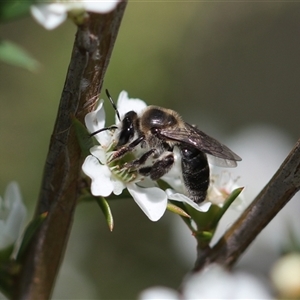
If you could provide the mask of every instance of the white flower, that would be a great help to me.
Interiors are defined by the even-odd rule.
[[[164,175],[161,179],[170,185],[172,188],[166,190],[167,196],[168,194],[168,199],[181,202],[186,203],[191,206],[195,209],[201,212],[207,212],[211,206],[210,202],[205,201],[199,204],[196,203],[186,196],[186,189],[183,183],[181,161],[179,150],[175,147],[173,151],[174,157],[174,164],[169,172]]]
[[[117,104],[117,108],[120,115],[121,120],[122,120],[125,114],[129,111],[134,111],[138,114],[142,112],[147,106],[147,104],[143,101],[137,98],[130,98],[129,99],[128,94],[126,91],[122,91],[119,96],[118,99]],[[119,120],[116,115],[115,118],[116,125],[119,121]]]
[[[137,203],[150,219],[154,221],[159,219],[163,214],[166,208],[167,203],[167,199],[186,203],[201,212],[207,212],[212,204],[221,206],[228,195],[227,193],[231,194],[232,181],[228,180],[225,186],[224,181],[216,180],[208,192],[207,200],[202,203],[198,204],[187,197],[186,189],[183,182],[179,150],[175,147],[173,152],[174,156],[174,164],[171,169],[161,179],[168,183],[172,188],[164,191],[156,187],[156,182],[152,181],[148,178],[144,178],[136,171],[130,171],[124,167],[124,162],[109,161],[116,144],[121,123],[119,119],[123,120],[125,114],[129,111],[134,111],[139,115],[143,113],[147,106],[141,99],[129,99],[127,92],[122,91],[119,96],[117,104],[117,108],[119,116],[116,115],[116,125],[112,125],[111,130],[100,131],[105,127],[105,114],[102,101],[100,101],[97,109],[86,116],[85,121],[87,127],[90,133],[98,132],[95,136],[99,144],[90,149],[91,155],[87,157],[82,167],[85,174],[92,179],[91,188],[92,195],[106,197],[113,193],[119,196],[126,187]],[[137,158],[148,149],[142,149],[138,146],[132,152],[132,160]]]
[[[4,249],[13,245],[16,241],[20,234],[20,231],[26,216],[26,209],[22,201],[22,199],[18,185],[16,182],[11,182],[6,189],[5,194],[3,200],[0,196],[0,249]]]
[[[185,195],[180,193],[177,193],[175,190],[171,189],[167,189],[166,192],[168,196],[168,199],[181,202],[186,203],[191,206],[198,211],[203,212],[207,212],[211,206],[212,203],[208,201],[205,200],[204,202],[198,204],[196,203]]]
[[[68,0],[60,1],[58,0],[51,3],[46,3],[46,1],[41,1],[37,4],[31,6],[31,12],[36,21],[49,30],[54,29],[66,20],[68,13],[73,13],[75,16],[83,13],[86,11],[97,13],[107,13],[113,10],[116,6],[120,0]]]
[[[170,299],[174,300],[179,299],[183,300],[186,299],[272,299],[272,296],[264,284],[258,279],[249,274],[241,272],[231,273],[227,271],[218,265],[210,265],[208,268],[201,272],[190,275],[184,282],[180,293],[171,289],[163,287],[149,288],[141,293],[139,299],[141,300]]]
[[[166,191],[169,199],[186,203],[191,206],[195,209],[201,212],[207,212],[212,204],[217,205],[221,207],[224,203],[224,202],[234,189],[238,188],[238,186],[231,176],[229,172],[224,172],[217,174],[212,174],[210,177],[210,184],[207,193],[206,199],[202,203],[198,204],[193,201],[186,196],[185,188],[183,185],[182,172],[180,162],[180,158],[177,152],[174,149],[175,159],[175,166],[166,174],[161,178],[168,183],[173,189],[167,189]],[[239,204],[241,199],[239,196],[234,202],[234,204],[237,200]]]
[[[137,172],[129,173],[127,169],[114,162],[108,164],[108,159],[112,153],[112,149],[115,144],[115,140],[114,133],[108,129],[95,135],[96,138],[100,145],[95,146],[90,149],[91,155],[86,158],[82,167],[85,174],[90,177],[92,181],[91,186],[91,191],[94,196],[101,196],[106,197],[113,193],[117,195],[121,194],[124,188],[127,188],[129,192],[135,201],[151,221],[155,221],[159,220],[165,212],[167,205],[167,196],[165,192],[159,188],[155,186],[155,183],[148,180],[144,180]],[[100,101],[97,109],[85,116],[85,121],[88,131],[92,133],[105,127],[105,112],[103,106],[103,101]],[[127,111],[134,110],[138,113],[147,106],[142,100],[136,99],[129,99],[126,91],[120,93],[117,105],[121,118]]]
[[[219,173],[212,173],[211,177],[210,178],[210,185],[208,189],[207,194],[206,200],[211,202],[213,204],[217,205],[221,207],[223,206],[224,202],[232,192],[236,189],[240,187],[237,183],[237,179],[233,179],[230,172],[226,171],[223,171]],[[241,195],[234,200],[233,204],[236,208],[238,203],[239,208],[244,205],[243,204],[243,198]],[[210,169],[213,170],[213,168]]]

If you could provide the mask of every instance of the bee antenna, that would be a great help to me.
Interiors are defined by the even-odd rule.
[[[113,130],[118,128],[118,127],[114,125],[112,126],[103,128],[98,130],[94,132],[89,135],[91,137],[103,131],[109,130]]]
[[[108,90],[109,89],[104,90],[106,91],[106,94],[110,101],[115,111],[120,122],[121,122],[121,119],[117,108]]]

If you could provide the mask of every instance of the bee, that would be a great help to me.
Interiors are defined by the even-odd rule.
[[[235,167],[241,158],[226,146],[206,134],[194,126],[184,121],[178,113],[170,109],[157,106],[149,106],[139,114],[134,111],[127,112],[121,121],[117,108],[107,89],[106,93],[120,121],[120,126],[113,126],[99,130],[90,135],[94,135],[104,130],[111,129],[119,129],[117,140],[116,150],[110,159],[112,161],[119,159],[129,152],[131,152],[138,146],[146,150],[140,157],[126,164],[126,168],[136,170],[143,176],[148,176],[153,180],[158,180],[170,171],[175,162],[174,149],[178,148],[181,159],[182,178],[188,197],[195,202],[199,203],[205,200],[210,180],[210,171],[208,163],[208,156],[213,158],[214,165],[225,167]],[[152,164],[148,165],[149,159],[152,159]]]

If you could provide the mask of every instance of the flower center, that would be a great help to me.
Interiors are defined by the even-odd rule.
[[[137,169],[129,168],[126,164],[136,159],[133,153],[131,152],[128,153],[122,157],[121,158],[110,161],[111,156],[116,152],[113,150],[115,145],[111,144],[108,148],[106,153],[106,157],[107,165],[111,172],[117,179],[126,183],[129,183],[135,181],[139,181],[141,180],[141,176],[139,174]]]

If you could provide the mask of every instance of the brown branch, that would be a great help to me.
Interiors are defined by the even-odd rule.
[[[21,273],[16,283],[17,287],[15,291],[14,299],[49,299],[53,288],[58,270],[63,257],[71,228],[79,189],[79,178],[82,162],[81,155],[71,120],[73,116],[82,121],[86,113],[92,110],[98,97],[116,38],[126,5],[126,1],[120,3],[114,11],[106,15],[91,14],[86,23],[78,28],[64,88],[62,94],[57,117],[48,152],[39,199],[36,210],[36,216],[44,212],[48,212],[48,216],[37,233],[28,250],[23,261]]]
[[[284,206],[300,189],[300,139],[298,141],[279,169],[270,181],[255,199],[252,203],[212,249],[207,250],[199,255],[194,270],[197,271],[212,262],[217,262],[226,266],[231,267],[238,259],[256,237]]]

